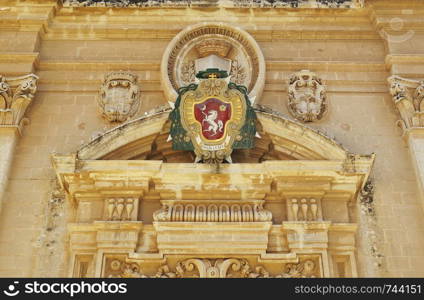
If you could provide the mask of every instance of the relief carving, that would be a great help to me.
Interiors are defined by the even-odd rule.
[[[101,109],[103,117],[110,122],[122,122],[126,121],[137,113],[140,105],[139,95],[140,96],[138,84],[137,83],[137,76],[130,73],[120,71],[122,72],[113,72],[105,76],[105,79],[102,85],[98,102]]]
[[[201,23],[189,26],[177,35],[170,43],[165,51],[161,65],[161,76],[162,84],[166,97],[169,102],[174,102],[178,95],[178,91],[180,88],[196,82],[195,76],[197,72],[205,70],[209,68],[217,68],[227,72],[230,77],[232,82],[246,87],[248,96],[259,98],[263,90],[265,78],[265,63],[262,52],[254,39],[246,32],[240,29],[221,23],[210,23]]]
[[[296,264],[288,264],[285,266],[285,270],[282,274],[275,276],[278,278],[312,278],[317,277],[317,268],[316,263],[312,260],[306,260],[306,261]]]
[[[182,83],[184,86],[188,86],[189,84],[194,83],[196,79],[195,76],[196,75],[195,68],[195,63],[193,60],[189,60],[184,63],[181,68],[181,79]]]
[[[27,109],[33,99],[37,89],[36,85],[38,77],[34,74],[30,74],[25,76],[12,78],[7,78],[1,75],[0,76],[0,125],[13,126],[21,126],[25,119],[24,116]]]
[[[397,123],[404,131],[416,127],[424,127],[424,118],[423,114],[424,110],[424,81],[413,80],[404,78],[397,76],[393,76],[388,79],[390,86],[390,94],[392,95],[394,103],[400,114],[401,118]]]
[[[272,213],[264,208],[262,204],[201,204],[175,204],[173,205],[164,205],[161,209],[154,212],[153,217],[154,221],[175,222],[267,222],[272,220]]]
[[[321,120],[328,109],[328,104],[326,94],[326,89],[321,80],[312,72],[308,70],[303,70],[296,73],[291,76],[289,81],[288,96],[288,109],[295,118],[303,122],[312,122]]]
[[[214,164],[218,167],[224,160],[232,164],[231,152],[235,149],[249,149],[253,148],[256,131],[256,115],[252,107],[245,88],[229,82],[228,73],[214,68],[201,71],[196,76],[200,84],[193,84],[187,87],[179,89],[179,95],[172,111],[169,116],[171,123],[170,135],[168,140],[172,142],[173,150],[195,151],[195,163],[200,162]]]
[[[156,221],[170,221],[171,219],[171,209],[168,205],[164,205],[158,210],[153,213],[153,220]]]
[[[292,263],[286,264],[283,269],[284,271],[280,274],[273,276],[262,266],[252,267],[246,259],[233,258],[211,259],[192,258],[180,261],[178,261],[173,272],[170,266],[166,264],[159,267],[157,273],[150,276],[143,273],[138,263],[130,263],[115,259],[110,262],[108,268],[109,277],[132,278],[310,278],[319,277],[319,269],[316,262],[310,258],[296,264]]]
[[[225,1],[211,0],[176,0],[172,1],[156,0],[73,0],[64,0],[62,5],[66,6],[77,7],[81,6],[122,7],[230,7],[253,8],[261,8],[265,7],[269,8],[273,7],[284,8],[297,8],[301,7],[310,8],[359,8],[364,7],[364,0],[229,0]]]
[[[237,60],[233,60],[231,66],[231,70],[230,74],[231,78],[231,81],[239,85],[243,85],[247,77],[247,74],[244,66]]]
[[[117,273],[120,275],[111,274],[107,277],[111,278],[115,278],[117,277],[124,278],[145,278],[149,277],[141,273],[141,271],[140,267],[138,263],[127,263],[117,259],[110,261],[109,268],[109,272],[112,273]]]

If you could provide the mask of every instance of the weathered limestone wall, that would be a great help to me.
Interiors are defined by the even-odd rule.
[[[160,85],[160,62],[166,46],[173,37],[186,26],[204,21],[222,21],[238,26],[248,31],[258,42],[264,54],[267,66],[265,90],[259,104],[268,106],[287,115],[287,80],[290,74],[303,69],[310,69],[324,79],[328,87],[330,112],[323,120],[311,126],[332,136],[352,152],[364,154],[375,152],[377,156],[372,177],[375,185],[374,204],[375,216],[361,216],[360,207],[352,208],[355,218],[374,218],[376,237],[370,238],[366,223],[358,235],[358,276],[424,276],[424,216],[413,166],[407,147],[395,125],[398,116],[387,88],[387,77],[394,73],[415,78],[424,78],[423,27],[422,15],[424,2],[416,0],[394,1],[368,0],[364,10],[317,10],[263,9],[202,9],[198,8],[159,9],[63,8],[53,0],[26,1],[8,0],[0,4],[0,75],[15,76],[33,72],[40,77],[36,97],[27,113],[30,121],[17,145],[0,219],[0,276],[67,276],[67,247],[66,222],[70,211],[55,191],[57,187],[50,160],[51,152],[66,153],[74,152],[94,134],[109,129],[110,125],[99,116],[96,99],[104,74],[112,70],[129,70],[139,75],[142,104],[138,115],[166,103]],[[396,36],[413,30],[414,35],[402,43],[394,42],[378,32],[386,28],[389,34]],[[391,28],[390,20],[397,17],[404,22],[404,28]],[[384,256],[381,267],[375,265],[380,261],[378,255]],[[156,208],[142,213],[150,215]],[[376,249],[371,251],[374,242]]]
[[[387,197],[376,191],[376,207],[379,225],[384,234],[384,246],[389,276],[424,276],[419,270],[423,267],[422,250],[424,245],[422,211],[424,204],[423,199],[419,197],[420,193],[414,186],[413,165],[418,162],[422,165],[422,155],[419,151],[404,160],[398,160],[401,156],[400,151],[404,152],[408,146],[407,138],[402,144],[399,139],[397,144],[393,140],[389,146],[393,154],[393,159],[387,156],[387,161],[380,170],[377,165],[374,171],[375,177],[381,177],[384,172],[390,178],[392,197]],[[413,79],[420,80],[424,79],[424,65],[423,46],[424,40],[423,25],[418,15],[423,12],[424,7],[422,1],[379,1],[370,1],[369,5],[374,11],[373,22],[384,39],[386,54],[385,60],[387,68],[391,74]],[[393,100],[384,95],[385,103],[389,104]],[[415,151],[411,146],[408,151]],[[398,134],[402,134],[402,130],[398,130]],[[395,119],[401,119],[397,114]],[[420,157],[417,162],[414,157]],[[388,105],[390,111],[393,106]],[[422,169],[421,166],[414,169]]]
[[[16,141],[19,134],[17,128],[0,128],[0,153],[2,153],[0,160],[0,201],[3,199],[7,186],[10,171],[13,159],[13,153],[16,146]],[[0,203],[0,210],[2,205],[1,201]]]

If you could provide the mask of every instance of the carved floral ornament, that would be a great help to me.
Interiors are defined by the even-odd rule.
[[[322,119],[328,109],[328,103],[326,95],[326,89],[321,79],[314,73],[308,70],[303,70],[292,75],[289,80],[288,95],[288,109],[293,116],[300,121],[305,122],[314,122]]]
[[[252,267],[246,259],[235,258],[217,259],[208,259],[192,258],[177,262],[174,270],[167,264],[160,266],[155,274],[150,276],[143,273],[138,263],[132,262],[129,263],[118,259],[111,260],[108,269],[108,277],[135,278],[185,278],[189,277],[200,278],[292,278],[310,278],[319,277],[319,267],[316,261],[312,259],[308,259],[298,263],[289,263],[284,266],[284,271],[280,274],[273,276],[262,266]]]
[[[36,84],[38,77],[33,74],[11,78],[7,78],[1,75],[0,76],[0,126],[21,126],[25,120],[24,116],[27,109],[33,99],[37,89]]]
[[[137,113],[140,105],[139,95],[139,88],[137,84],[137,76],[128,72],[119,71],[121,72],[113,72],[106,75],[100,91],[100,95],[98,99],[98,103],[102,111],[102,116],[110,122],[122,122],[126,121]]]
[[[423,127],[424,125],[424,87],[424,81],[408,79],[397,76],[393,76],[388,79],[390,86],[390,92],[393,98],[393,100],[401,116],[401,120],[398,121],[398,125],[405,131],[417,127]]]

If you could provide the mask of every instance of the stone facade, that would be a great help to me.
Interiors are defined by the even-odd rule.
[[[0,189],[0,275],[11,277],[89,276],[104,277],[372,277],[424,277],[424,154],[422,112],[424,65],[423,2],[419,0],[311,1],[183,1],[178,6],[172,1],[119,1],[5,0],[0,5]],[[168,120],[179,83],[187,84],[193,82],[193,62],[214,55],[227,62],[234,81],[245,84],[257,116],[257,134],[254,148],[232,151],[232,164],[195,164],[193,152],[173,150],[169,140],[170,124]],[[318,118],[302,120],[289,105],[290,98],[301,101],[307,94],[301,84],[290,97],[290,77],[308,69],[325,88],[325,112]],[[121,74],[129,85],[108,83],[108,74]],[[179,49],[179,43],[200,28],[199,33]],[[102,98],[115,109],[107,113]],[[209,29],[213,37],[201,37]],[[125,92],[129,94],[126,102],[120,98]]]

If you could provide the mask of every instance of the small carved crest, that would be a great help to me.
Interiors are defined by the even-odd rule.
[[[109,122],[123,122],[135,115],[138,110],[140,105],[139,96],[139,88],[137,84],[137,76],[127,72],[112,72],[106,76],[101,88],[99,100],[99,104],[102,110],[102,114]]]
[[[314,73],[308,70],[303,70],[294,74],[290,78],[288,92],[288,108],[289,110],[295,118],[303,122],[313,122],[322,119],[328,108],[325,86],[323,84],[321,79],[317,77]]]

